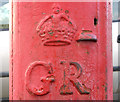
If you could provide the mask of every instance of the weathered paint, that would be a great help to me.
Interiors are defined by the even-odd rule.
[[[10,100],[107,100],[112,100],[112,74],[111,39],[111,7],[111,3],[107,2],[71,2],[37,2],[12,2],[12,23],[11,44],[10,77]]]

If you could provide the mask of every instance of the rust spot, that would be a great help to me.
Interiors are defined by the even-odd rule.
[[[50,16],[53,18],[53,15]]]
[[[60,89],[60,94],[63,95],[70,95],[74,93],[70,90],[69,86],[68,86],[64,84],[63,84]]]
[[[107,94],[105,97],[107,101]]]
[[[67,10],[64,12],[67,14],[70,12]]]
[[[81,86],[79,82],[75,83],[74,83],[79,93],[80,92],[82,94],[89,94],[91,93],[87,91],[87,90],[79,88],[81,87]]]
[[[105,92],[107,92],[107,84],[106,82],[105,88]]]
[[[107,85],[105,88],[105,92],[107,92]]]
[[[83,33],[89,32],[88,33],[93,32],[90,30],[82,30],[82,34]]]
[[[72,22],[70,20],[69,23],[70,24],[72,25]]]
[[[107,73],[107,66],[106,68],[106,75]]]
[[[64,81],[66,76],[65,72],[64,70]],[[64,85],[64,87],[65,87],[65,86]]]
[[[55,81],[55,77],[52,75],[50,76],[49,76],[45,79],[48,80],[51,82],[54,82]]]
[[[89,51],[87,49],[86,53],[89,55]]]
[[[67,92],[63,93],[65,92],[60,92],[61,95],[65,95],[69,94],[70,95],[74,93],[72,92]]]
[[[70,65],[75,65],[77,67],[77,71],[81,70],[81,74],[82,72],[82,67],[76,62],[70,62]]]
[[[35,22],[36,25],[38,22]]]
[[[44,15],[47,13],[42,13]]]
[[[63,64],[64,62],[65,61],[61,61],[60,64]]]
[[[57,10],[58,13],[61,11]]]
[[[99,89],[98,85],[97,88],[98,89]]]
[[[105,87],[105,85],[102,85],[102,87]]]
[[[51,71],[49,71],[48,74],[51,74]]]
[[[59,40],[57,40],[57,42],[62,42]]]
[[[49,35],[51,35],[55,32],[51,31],[47,33],[51,34]]]

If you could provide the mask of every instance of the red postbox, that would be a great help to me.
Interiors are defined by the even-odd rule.
[[[112,100],[112,69],[111,32],[111,2],[104,2],[12,2],[12,18],[11,49],[10,72],[10,100]]]

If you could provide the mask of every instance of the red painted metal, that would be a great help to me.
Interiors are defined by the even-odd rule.
[[[111,36],[111,3],[109,2],[12,2],[12,18],[11,49],[10,72],[10,100],[112,100],[112,75]]]

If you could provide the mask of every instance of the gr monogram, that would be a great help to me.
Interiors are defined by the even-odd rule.
[[[52,63],[48,63],[41,61],[36,61],[31,64],[30,65],[27,70],[25,75],[26,77],[26,87],[27,91],[31,94],[37,95],[39,96],[48,94],[50,91],[50,87],[51,83],[55,82],[55,80],[56,80],[54,75],[53,72],[53,68],[51,64]],[[63,67],[64,68],[63,71],[64,78],[63,79],[63,84],[60,88],[60,94],[63,95],[69,95],[74,93],[71,90],[69,83],[73,83],[72,84],[77,90],[80,94],[89,94],[90,92],[88,88],[82,83],[80,83],[77,79],[81,76],[82,72],[82,69],[79,63],[75,62],[73,62],[61,61],[60,63]],[[43,83],[43,85],[39,87],[36,86],[31,84],[32,71],[37,67],[46,69],[47,73],[47,75],[43,77],[40,77],[40,80],[37,80]],[[75,67],[77,71],[74,73],[69,73],[69,70],[71,66]],[[41,70],[40,68],[39,70]]]

